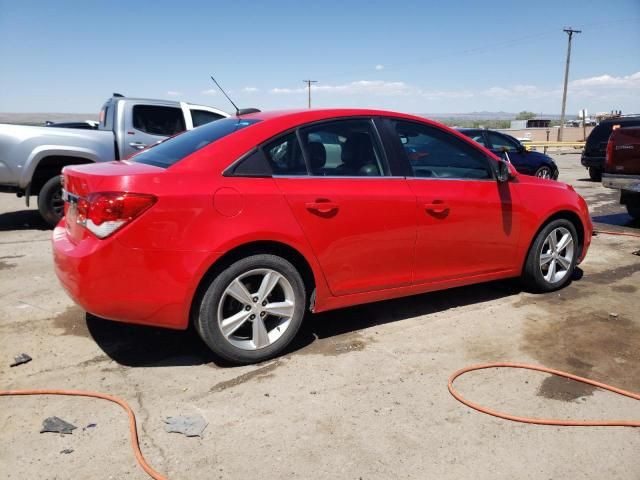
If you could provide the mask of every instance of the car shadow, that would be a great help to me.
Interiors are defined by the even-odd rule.
[[[581,178],[576,180],[579,182],[596,183],[600,183],[600,181],[596,180],[592,180],[591,178],[587,177],[585,178]]]
[[[597,223],[620,227],[625,227],[637,229],[640,228],[640,220],[633,219],[631,216],[626,213],[617,213],[613,214],[609,214],[599,215],[592,216],[592,222]]]
[[[489,301],[518,294],[522,289],[517,279],[491,282],[368,304],[307,316],[294,340],[281,355],[303,353],[307,347],[312,354],[312,345],[326,339],[389,323],[401,321],[418,316],[427,315],[455,308]],[[183,366],[209,364],[220,367],[231,367],[228,363],[216,357],[203,342],[193,328],[183,331],[179,331],[112,322],[87,314],[86,321],[89,332],[98,345],[112,360],[124,366],[137,367]]]
[[[0,231],[31,230],[49,230],[51,229],[42,218],[37,210],[21,210],[23,211],[0,213]]]

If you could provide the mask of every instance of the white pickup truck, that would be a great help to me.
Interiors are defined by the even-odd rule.
[[[30,195],[37,195],[40,214],[48,224],[55,225],[63,215],[64,203],[62,199],[59,177],[62,167],[69,165],[123,159],[146,147],[178,133],[221,118],[228,117],[228,113],[215,108],[174,101],[129,98],[115,93],[101,108],[97,130],[69,128],[43,127],[0,124],[0,192],[14,193],[20,197],[24,196],[28,206]]]

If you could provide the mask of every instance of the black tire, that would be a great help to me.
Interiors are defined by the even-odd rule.
[[[540,230],[533,241],[526,259],[521,279],[527,289],[536,292],[548,292],[560,289],[570,281],[576,265],[579,248],[578,237],[574,224],[568,220],[564,219],[557,219],[550,222]],[[553,282],[545,279],[540,262],[540,257],[547,238],[551,233],[558,228],[566,229],[571,235],[573,250],[571,257],[570,267],[566,270],[566,274],[558,281]]]
[[[552,168],[548,166],[544,165],[540,167],[539,167],[534,174],[535,176],[539,178],[554,179],[554,173]]]
[[[305,286],[301,276],[294,266],[288,261],[278,256],[267,254],[260,254],[247,257],[235,262],[220,272],[211,282],[203,296],[195,322],[196,329],[203,340],[216,355],[233,364],[243,365],[261,362],[279,355],[290,343],[296,335],[302,323],[306,311],[307,303]],[[228,302],[228,296],[224,293],[234,280],[247,273],[259,269],[273,270],[283,276],[290,285],[294,301],[293,313],[285,330],[278,339],[266,346],[256,349],[243,349],[231,343],[222,332],[218,319],[218,308],[225,308],[226,303],[220,306],[220,302]],[[264,325],[271,318],[267,315]],[[253,326],[253,322],[243,324]],[[241,311],[243,304],[239,303]]]
[[[57,175],[47,181],[42,187],[38,196],[38,209],[41,216],[50,227],[55,227],[63,216],[64,212],[64,202],[62,198],[62,188],[59,175]]]
[[[589,167],[588,172],[589,170],[589,175],[591,180],[596,182],[600,182],[602,179],[602,174],[603,172],[601,168],[597,167]]]
[[[636,220],[640,220],[640,198],[636,198],[634,199],[630,199],[627,201],[626,208],[628,212],[628,214]]]

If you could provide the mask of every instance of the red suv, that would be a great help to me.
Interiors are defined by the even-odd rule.
[[[279,354],[295,336],[308,309],[315,312],[508,277],[521,277],[530,288],[545,292],[560,288],[570,280],[574,267],[585,257],[593,231],[585,201],[567,184],[517,174],[512,167],[472,140],[438,123],[410,115],[374,110],[312,110],[295,112],[257,113],[219,120],[171,138],[124,161],[66,167],[63,172],[65,216],[52,234],[56,274],[72,298],[89,312],[107,319],[179,329],[193,325],[215,354],[235,363],[254,363]]]

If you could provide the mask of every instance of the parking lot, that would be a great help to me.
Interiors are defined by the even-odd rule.
[[[27,210],[23,200],[4,194],[0,196],[0,373],[3,389],[62,388],[102,391],[127,399],[138,416],[141,448],[151,464],[172,479],[253,478],[382,479],[393,478],[484,479],[639,478],[639,432],[630,428],[568,428],[518,424],[483,415],[458,403],[447,391],[447,379],[453,371],[472,363],[507,361],[532,363],[567,371],[633,391],[640,391],[640,262],[638,238],[596,235],[586,259],[567,288],[541,296],[523,292],[516,281],[501,281],[346,309],[309,317],[297,342],[284,357],[259,365],[232,368],[216,363],[195,333],[144,328],[104,321],[90,316],[74,305],[58,284],[52,269],[50,236],[33,205]],[[0,478],[148,478],[136,463],[130,447],[126,416],[117,406],[96,400],[58,397],[10,397],[1,399]],[[640,407],[632,400],[533,372],[487,370],[460,378],[458,388],[473,401],[519,415],[581,419],[640,419]],[[553,155],[560,169],[560,180],[572,184],[587,200],[597,229],[640,232],[618,201],[617,192],[590,181],[576,154]],[[165,416],[200,413],[209,423],[201,438],[189,438],[163,430]],[[79,427],[71,435],[39,434],[43,419],[55,415]],[[12,357],[24,351],[34,360],[10,369]]]

